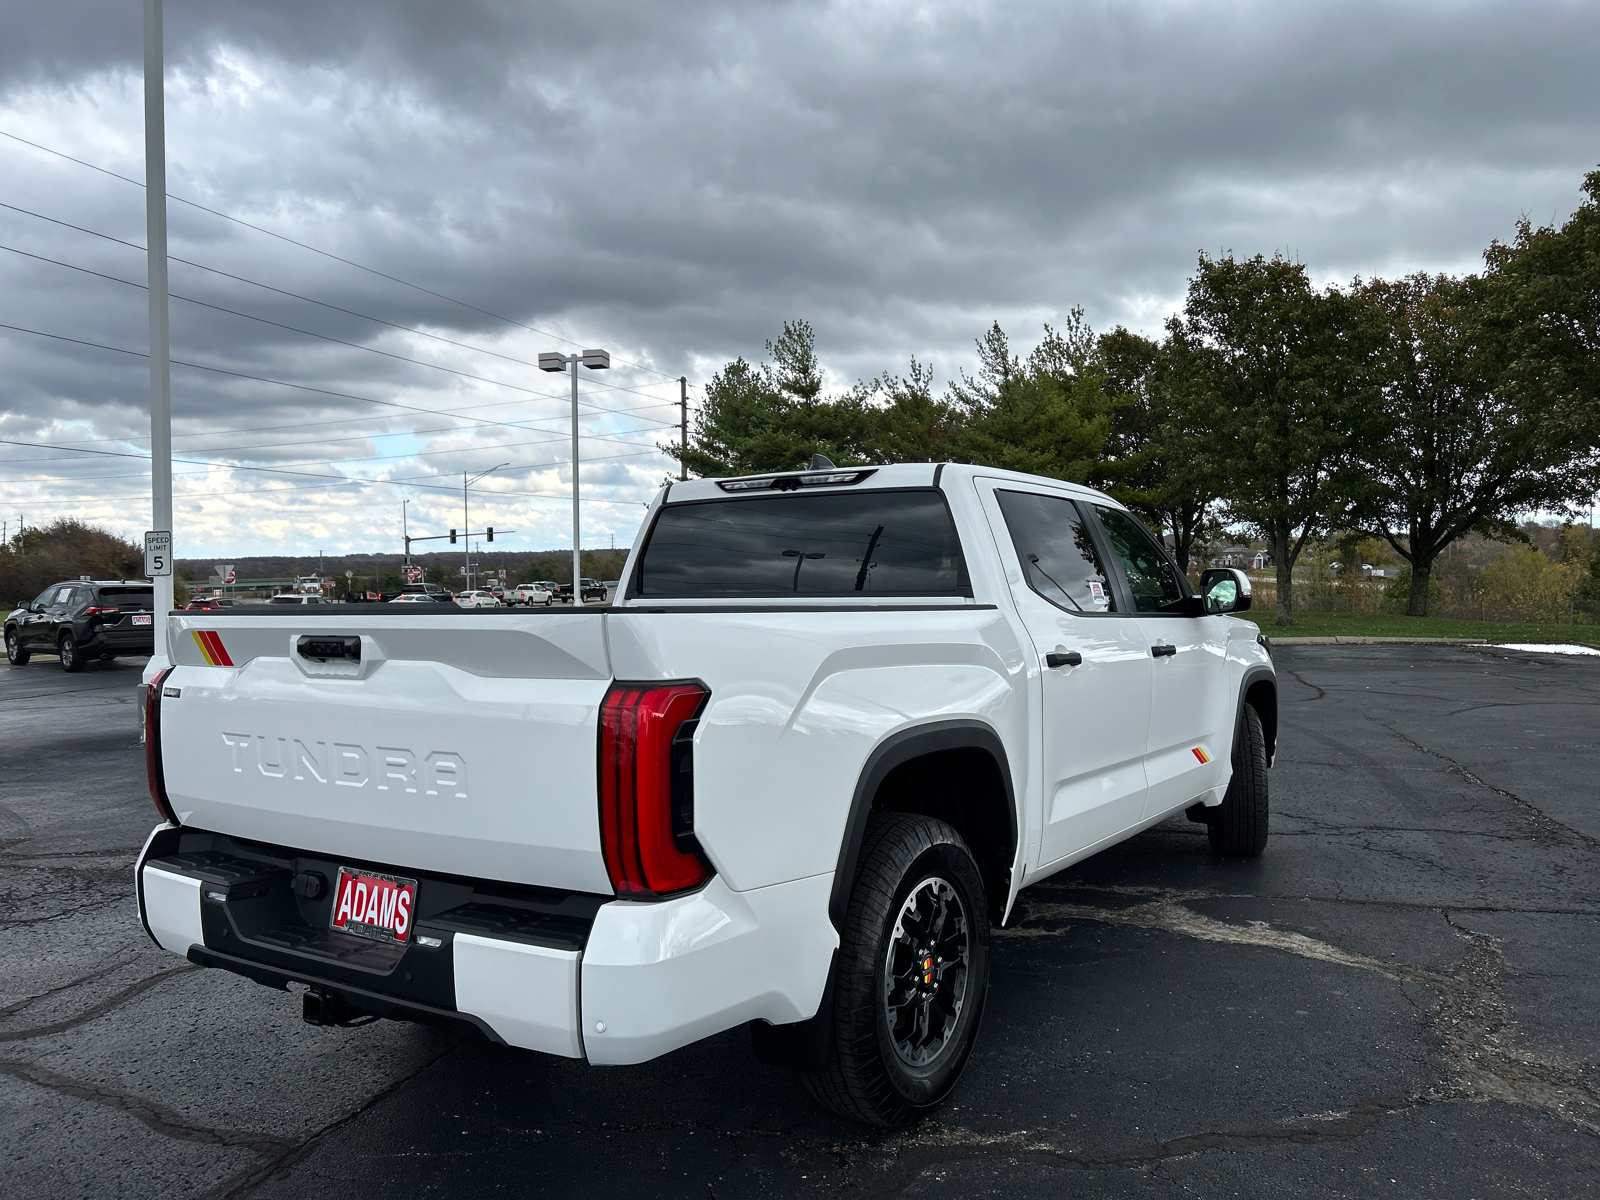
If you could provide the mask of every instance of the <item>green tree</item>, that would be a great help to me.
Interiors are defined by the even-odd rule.
[[[1519,360],[1525,335],[1506,287],[1495,279],[1415,275],[1392,282],[1376,280],[1361,286],[1356,294],[1380,316],[1385,331],[1374,401],[1363,408],[1353,443],[1358,523],[1384,537],[1409,566],[1408,615],[1428,614],[1431,572],[1438,556],[1469,530],[1493,537],[1514,537],[1514,515],[1536,509],[1557,509],[1600,484],[1594,422],[1571,412],[1576,399],[1558,382],[1551,386]]]
[[[840,465],[869,462],[872,413],[859,389],[831,399],[822,395],[822,376],[815,349],[815,333],[807,321],[786,322],[779,338],[765,343],[770,361],[756,366],[739,357],[714,375],[694,421],[687,453],[671,443],[660,446],[663,452],[684,463],[692,474],[709,477],[804,468],[814,453],[822,453]]]
[[[1258,531],[1271,547],[1277,578],[1277,625],[1293,624],[1293,567],[1307,544],[1327,532],[1347,508],[1343,468],[1352,416],[1366,392],[1370,334],[1360,316],[1365,309],[1338,291],[1317,292],[1311,285],[1304,266],[1276,255],[1239,260],[1201,255],[1182,315],[1169,322],[1169,337],[1187,365],[1191,404],[1214,415],[1224,446],[1228,514]]]
[[[1094,485],[1108,483],[1108,465],[1103,452],[1110,430],[1114,403],[1103,388],[1105,374],[1095,338],[1080,309],[1074,309],[1062,330],[1046,326],[1044,338],[1023,361],[1011,351],[1008,337],[996,322],[978,343],[979,371],[975,378],[964,373],[950,388],[950,405],[961,421],[953,443],[957,457],[962,461]]]
[[[145,579],[142,547],[76,518],[60,518],[43,527],[30,527],[16,534],[0,548],[0,597],[16,602],[29,602],[51,584],[85,575],[98,579]]]
[[[1112,400],[1112,424],[1104,450],[1109,492],[1170,536],[1179,567],[1188,572],[1196,543],[1213,529],[1212,513],[1224,485],[1218,452],[1216,414],[1209,409],[1210,391],[1197,383],[1192,349],[1179,340],[1157,342],[1119,327],[1100,338],[1100,356],[1105,376],[1103,386]]]

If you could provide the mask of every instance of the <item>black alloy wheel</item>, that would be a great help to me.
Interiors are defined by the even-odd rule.
[[[5,636],[6,649],[8,662],[12,665],[25,665],[30,661],[31,652],[23,648],[20,642],[17,632],[15,628],[6,631]]]
[[[69,632],[62,635],[59,644],[59,652],[60,662],[63,670],[70,673],[81,671],[85,663],[85,658],[80,652],[73,635]]]
[[[972,937],[967,915],[953,886],[941,876],[931,876],[917,885],[901,906],[887,951],[883,987],[884,1013],[891,1041],[898,1056],[912,1067],[923,1067],[939,1056],[955,1033],[964,1002],[972,948]]]

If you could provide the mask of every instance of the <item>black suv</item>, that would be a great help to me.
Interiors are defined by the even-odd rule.
[[[77,672],[90,660],[153,654],[154,589],[149,582],[80,580],[53,584],[31,602],[23,602],[4,619],[4,636],[8,661],[14,665],[26,664],[34,652],[56,654],[66,672]]]

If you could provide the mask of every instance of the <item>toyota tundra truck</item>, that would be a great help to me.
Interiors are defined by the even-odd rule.
[[[946,1098],[974,1047],[987,989],[992,929],[1007,920],[1020,890],[1179,813],[1205,824],[1215,853],[1248,857],[1264,850],[1278,705],[1269,645],[1248,620],[1249,577],[1231,567],[1205,571],[1197,593],[1154,536],[1107,494],[1054,480],[952,463],[806,470],[671,483],[651,503],[612,607],[469,611],[418,606],[179,612],[168,616],[169,660],[150,672],[144,710],[149,788],[162,817],[137,860],[138,911],[151,938],[191,962],[299,993],[306,1021],[346,1025],[387,1018],[456,1023],[504,1045],[603,1064],[635,1064],[743,1024],[759,1059],[802,1071],[813,1096],[839,1113],[878,1125],[907,1124]]]

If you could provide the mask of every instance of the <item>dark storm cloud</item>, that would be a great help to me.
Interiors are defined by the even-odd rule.
[[[755,357],[786,316],[812,319],[828,366],[842,382],[902,366],[913,352],[948,377],[969,358],[971,340],[996,316],[1023,341],[1078,302],[1099,328],[1120,321],[1153,330],[1179,298],[1197,249],[1295,253],[1322,279],[1420,269],[1471,269],[1489,238],[1508,236],[1519,212],[1547,221],[1570,211],[1582,173],[1600,159],[1600,13],[1581,5],[954,4],[948,5],[377,3],[247,5],[168,0],[171,190],[521,321],[699,377],[736,353]],[[29,10],[0,40],[0,126],[138,176],[138,5],[84,3]],[[174,354],[279,379],[439,409],[506,401],[522,394],[174,302]],[[173,252],[352,309],[529,357],[550,340],[173,205]],[[143,367],[8,338],[3,430],[34,427],[66,404],[104,436],[139,433]],[[142,350],[143,295],[0,253],[4,320]],[[176,265],[173,290],[288,324],[550,393],[561,381]],[[329,437],[368,433],[375,407],[175,371],[175,411],[185,432],[350,418]],[[3,145],[8,201],[143,242],[138,189]],[[0,211],[0,241],[141,280],[139,255]],[[560,444],[497,452],[521,433],[480,430],[481,464],[559,461]],[[658,404],[673,392],[618,369],[605,407]],[[606,469],[619,497],[659,476],[661,461],[627,459]],[[518,421],[561,413],[535,398],[524,408],[486,411]],[[596,434],[648,424],[637,414],[592,420]],[[447,424],[422,417],[371,425],[371,432]],[[477,463],[455,454],[432,462],[443,473]]]

